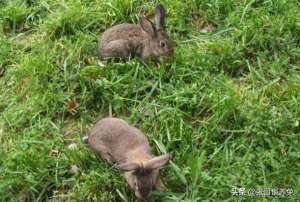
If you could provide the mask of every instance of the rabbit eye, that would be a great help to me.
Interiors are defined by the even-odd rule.
[[[166,42],[162,41],[161,40],[160,45],[163,49],[164,48],[166,44],[164,43]]]

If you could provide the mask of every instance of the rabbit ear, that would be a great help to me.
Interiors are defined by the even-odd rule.
[[[138,163],[130,162],[131,163],[126,163],[118,165],[118,168],[122,170],[123,171],[134,171],[140,169],[140,165]]]
[[[159,3],[156,7],[155,12],[155,19],[156,29],[164,29],[165,22],[165,18],[166,14],[164,7],[160,4]]]
[[[149,36],[155,37],[156,35],[156,30],[152,22],[146,18],[144,17],[140,17],[140,24],[143,30],[149,34],[151,35]]]
[[[147,161],[144,165],[144,169],[151,170],[153,170],[161,167],[167,163],[171,158],[171,155],[167,154],[163,155],[160,156],[156,157],[155,157]]]

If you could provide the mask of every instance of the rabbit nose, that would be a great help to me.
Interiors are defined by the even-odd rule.
[[[177,42],[176,41],[172,41],[171,45],[172,47],[173,50],[174,48],[179,46]]]
[[[139,191],[135,191],[135,194],[137,198],[143,201],[146,201],[146,198],[144,196],[143,197]]]
[[[150,195],[150,192],[147,191],[147,192],[136,191],[135,193],[138,198],[144,201],[147,201],[147,199]]]
[[[174,48],[172,47],[171,46],[169,55],[172,55],[174,52]]]
[[[147,199],[145,198],[140,199],[144,202],[147,202]]]

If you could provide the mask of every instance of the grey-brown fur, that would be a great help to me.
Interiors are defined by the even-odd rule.
[[[151,149],[145,136],[141,131],[134,127],[127,124],[124,120],[116,118],[104,118],[96,123],[88,135],[88,142],[92,149],[101,155],[101,157],[111,163],[116,163],[121,170],[125,171],[125,177],[130,187],[134,190],[137,197],[144,200],[148,197],[153,188],[160,189],[160,182],[158,176],[160,167],[167,163],[170,159],[170,155],[163,155],[158,157],[154,157],[151,152]]]
[[[143,17],[140,17],[140,25],[126,23],[122,24],[116,25],[106,30],[99,39],[97,46],[98,55],[100,59],[108,59],[113,58],[126,59],[132,56],[137,56],[145,61],[151,59],[157,60],[158,58],[170,56],[173,52],[173,48],[172,43],[164,29],[165,11],[162,5],[158,5],[155,10],[155,25],[149,20]]]

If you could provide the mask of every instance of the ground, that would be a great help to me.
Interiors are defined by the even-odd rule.
[[[136,59],[118,62],[99,63],[96,51],[96,42],[103,31],[113,25],[124,22],[137,23],[139,14],[152,18],[153,8],[159,1],[111,0],[5,0],[0,3],[0,179],[0,201],[136,201],[135,196],[129,189],[120,171],[95,156],[81,139],[99,118],[111,115],[122,118],[141,129],[147,136],[155,154],[170,153],[173,157],[172,162],[161,170],[161,177],[167,189],[164,193],[155,192],[149,201],[209,201],[256,200],[260,201],[275,200],[295,201],[300,199],[300,56],[300,5],[298,0],[164,0],[160,2],[165,5],[168,14],[166,27],[176,46],[173,57],[159,66],[151,63],[145,65]],[[235,187],[249,189],[283,188],[294,192],[281,198],[274,196],[244,196],[240,199],[232,193]],[[74,173],[74,164],[79,170]]]

